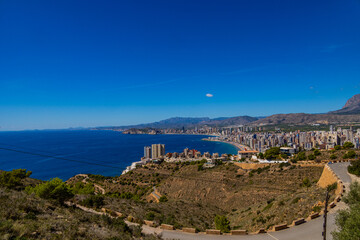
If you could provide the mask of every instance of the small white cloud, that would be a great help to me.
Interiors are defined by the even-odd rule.
[[[213,97],[213,94],[208,93],[207,92],[206,97]]]

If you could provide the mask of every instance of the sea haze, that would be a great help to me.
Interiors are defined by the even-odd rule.
[[[134,161],[139,161],[143,154],[143,147],[157,143],[165,144],[166,152],[181,152],[184,148],[195,149],[202,152],[208,152],[212,153],[217,152],[220,154],[229,153],[233,154],[237,151],[235,147],[229,144],[216,142],[204,141],[200,140],[205,136],[195,135],[126,135],[119,132],[111,131],[31,131],[9,132],[0,132],[0,147],[38,154],[54,156],[76,161],[70,161],[41,156],[9,151],[0,149],[0,170],[9,170],[23,168],[33,171],[32,177],[44,180],[48,180],[55,177],[59,177],[65,180],[77,174],[82,173],[103,174],[101,175],[112,176],[120,175],[122,171]],[[100,165],[93,165],[87,163],[95,163]]]

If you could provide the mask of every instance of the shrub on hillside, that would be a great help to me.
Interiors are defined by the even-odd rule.
[[[166,196],[164,195],[160,197],[159,201],[162,202],[167,202],[168,200]]]
[[[337,156],[335,154],[331,154],[330,157],[331,160],[333,160],[337,159]]]
[[[230,222],[225,216],[217,215],[215,218],[215,226],[217,230],[221,230],[220,231],[225,233],[230,232]]]
[[[344,149],[349,149],[354,148],[354,144],[350,142],[345,142],[343,146]]]
[[[197,170],[200,171],[204,170],[203,169],[203,165],[205,164],[200,164],[196,165],[198,166]]]
[[[348,151],[346,154],[344,154],[343,158],[346,159],[352,159],[356,157],[356,152],[353,150]]]
[[[145,216],[145,219],[151,221],[153,221],[155,217],[155,213],[151,211],[149,212],[147,212]]]
[[[335,147],[334,145],[334,149],[338,151],[339,150],[341,150],[341,146],[340,145],[336,145]]]
[[[350,166],[348,166],[348,172],[355,175],[360,177],[360,160],[355,161],[351,162]]]
[[[316,158],[317,157],[313,154],[309,154],[311,155],[308,155],[308,159],[311,160],[315,160]]]
[[[94,188],[93,184],[89,184],[89,183],[84,184],[83,182],[77,182],[76,184],[71,187],[72,193],[75,194],[94,194],[95,189]]]
[[[267,150],[266,150],[264,155],[265,159],[273,160],[274,159],[278,159],[280,154],[280,148],[278,147],[273,147],[271,148]]]
[[[297,155],[296,159],[300,161],[305,160],[306,160],[306,153],[304,152],[299,152]]]
[[[357,182],[350,184],[350,190],[348,194],[344,198],[345,203],[349,204],[349,209],[345,210],[339,210],[336,219],[336,224],[339,230],[332,233],[334,240],[345,240],[360,239],[360,227],[359,229],[360,223],[360,186]]]
[[[50,199],[55,200],[59,203],[62,203],[67,200],[73,197],[73,194],[70,187],[65,184],[62,180],[58,178],[54,178],[54,179],[38,185],[34,187],[30,187],[30,186],[26,188],[26,192],[30,193],[34,193],[38,196],[45,199]]]
[[[30,171],[26,171],[26,169],[15,169],[13,170],[8,172],[6,171],[1,172],[0,175],[0,186],[2,186],[10,188],[15,188],[19,186],[21,186],[21,180],[30,176],[33,173]]]
[[[308,177],[305,177],[302,182],[302,186],[304,187],[308,187],[307,188],[311,186],[311,182]]]
[[[330,191],[328,192],[335,190],[337,187],[337,183],[336,182],[327,186],[327,191]]]
[[[90,196],[82,201],[81,200],[81,204],[87,207],[92,207],[99,208],[103,206],[104,204],[104,197],[100,195],[92,195]]]
[[[313,152],[314,155],[316,156],[320,156],[321,154],[319,149],[315,149]]]

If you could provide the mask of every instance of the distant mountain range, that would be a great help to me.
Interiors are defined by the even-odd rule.
[[[172,128],[176,129],[187,128],[192,128],[204,126],[219,127],[223,127],[236,125],[236,126],[240,125],[244,125],[255,121],[261,118],[256,117],[243,116],[236,117],[228,117],[230,118],[224,117],[211,119],[207,117],[198,118],[182,117],[177,117],[171,118],[157,122],[144,124],[124,126],[112,127],[99,127],[95,129],[132,129],[130,128],[143,129],[147,128],[162,129]]]
[[[172,128],[176,129],[185,128],[191,128],[204,126],[217,127],[225,127],[245,125],[263,126],[270,125],[279,125],[283,124],[296,125],[319,124],[337,124],[360,123],[360,94],[357,94],[348,100],[344,107],[342,109],[321,114],[294,113],[286,114],[277,114],[266,117],[252,117],[248,116],[224,117],[211,119],[207,117],[196,118],[186,117],[177,117],[171,118],[157,122],[144,124],[126,126],[112,127],[100,127],[95,129],[129,129],[133,128],[140,129],[148,128],[161,129]]]
[[[342,109],[322,114],[311,114],[301,113],[281,114],[277,114],[252,122],[251,125],[267,125],[290,124],[298,125],[315,124],[339,124],[356,123],[360,123],[360,93],[350,98]]]

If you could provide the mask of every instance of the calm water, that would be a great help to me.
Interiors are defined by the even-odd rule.
[[[24,131],[22,132],[0,132],[0,148],[4,147],[33,153],[60,157],[76,161],[61,160],[48,157],[32,155],[23,153],[0,150],[0,170],[8,170],[22,168],[33,171],[32,177],[45,180],[56,177],[59,177],[65,180],[79,173],[87,173],[100,174],[110,176],[120,175],[122,171],[134,161],[139,161],[143,154],[143,147],[157,143],[165,144],[165,148],[166,152],[181,152],[184,148],[195,149],[202,152],[207,151],[211,153],[218,152],[219,154],[226,153],[236,153],[237,151],[234,146],[224,143],[204,141],[200,140],[205,136],[183,135],[125,135],[118,132],[110,131]],[[93,165],[88,163],[95,163],[100,165]]]

